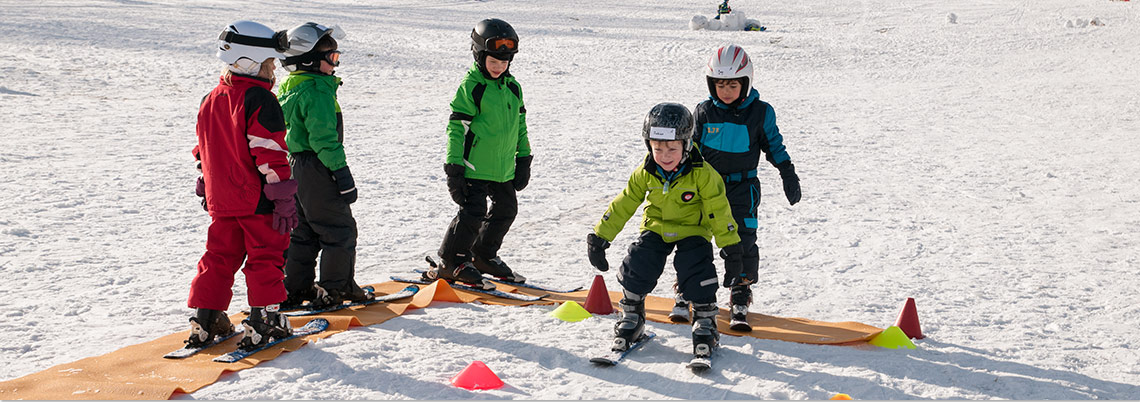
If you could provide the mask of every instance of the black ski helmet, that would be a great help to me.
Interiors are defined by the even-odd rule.
[[[687,107],[677,103],[661,103],[654,106],[646,116],[643,125],[642,135],[647,147],[652,151],[649,140],[669,141],[680,140],[684,141],[683,149],[686,155],[691,151],[694,126],[694,119]]]
[[[471,47],[474,58],[482,71],[486,72],[485,59],[487,54],[500,60],[511,61],[518,50],[517,46],[519,38],[513,27],[508,23],[498,18],[491,18],[480,21],[471,32]]]

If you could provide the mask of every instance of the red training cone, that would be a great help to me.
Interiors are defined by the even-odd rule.
[[[904,307],[899,316],[895,325],[901,329],[909,338],[916,339],[924,339],[924,336],[921,331],[917,310],[914,298],[908,298]]]
[[[451,383],[455,386],[471,390],[497,389],[504,385],[503,381],[495,374],[481,361],[474,361],[458,374],[451,378]]]
[[[584,308],[589,312],[596,315],[605,315],[612,314],[614,310],[610,295],[604,283],[604,278],[600,275],[596,275],[590,288]]]

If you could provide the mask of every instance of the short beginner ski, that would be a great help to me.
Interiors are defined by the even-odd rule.
[[[302,327],[298,328],[294,328],[291,336],[274,340],[260,347],[250,350],[239,349],[213,359],[216,362],[231,363],[239,361],[256,353],[288,340],[320,332],[326,330],[329,326],[329,321],[322,318],[317,318],[310,321]]]
[[[591,357],[589,361],[600,366],[614,366],[618,364],[628,355],[635,350],[640,348],[657,335],[655,333],[646,331],[642,333],[642,334],[636,341],[631,344],[629,348],[623,351],[608,350],[603,354],[595,357]]]
[[[484,275],[484,278],[491,281],[516,287],[521,287],[533,289],[545,292],[556,293],[570,293],[584,289],[581,286],[570,289],[561,289],[542,286],[525,282],[513,282],[491,276]],[[421,269],[415,269],[414,272],[422,274],[427,270]],[[430,262],[430,257],[428,257],[428,258]]]
[[[235,330],[226,335],[220,336],[216,336],[214,340],[203,345],[191,347],[192,346],[187,345],[179,349],[166,354],[162,357],[170,359],[183,359],[194,355],[200,352],[223,342],[235,336],[242,334],[243,328],[239,327],[235,327]]]
[[[350,307],[370,305],[379,302],[389,302],[414,296],[419,289],[418,285],[409,285],[399,292],[388,295],[380,296],[375,296],[371,299],[359,302],[345,303],[318,308],[306,308],[311,306],[305,305],[302,309],[287,311],[282,314],[292,317],[303,316],[307,316],[336,311]]]
[[[538,301],[547,295],[537,296],[531,296],[505,292],[498,290],[487,290],[478,288],[461,283],[449,281],[449,285],[457,289],[471,291],[504,298],[522,301]],[[394,281],[406,283],[411,283],[427,285],[433,282],[420,278],[408,278],[393,276],[389,277]]]

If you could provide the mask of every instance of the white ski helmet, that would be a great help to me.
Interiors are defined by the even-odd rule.
[[[715,80],[732,79],[743,79],[741,93],[738,99],[746,98],[751,90],[753,79],[753,66],[747,53],[739,46],[733,44],[718,48],[710,58],[706,67],[706,73],[709,90],[711,95],[716,99]]]
[[[296,71],[299,65],[303,67],[311,67],[315,61],[319,61],[319,57],[313,52],[319,40],[328,35],[337,40],[343,39],[346,35],[344,31],[336,26],[329,27],[312,22],[308,22],[287,30],[288,50],[284,53],[287,57],[282,64],[289,71]]]
[[[224,62],[231,65],[243,58],[247,58],[259,64],[270,58],[285,59],[283,52],[287,50],[288,44],[284,31],[275,31],[264,25],[253,21],[241,20],[231,24],[224,29],[219,36],[218,50],[216,56]]]

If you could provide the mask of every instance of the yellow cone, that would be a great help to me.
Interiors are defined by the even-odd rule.
[[[592,315],[580,305],[573,301],[566,301],[561,305],[550,313],[550,315],[561,320],[569,322],[578,322],[590,317]]]
[[[830,400],[853,400],[848,394],[842,393],[837,393],[837,394],[830,398]]]
[[[896,326],[891,326],[878,335],[871,339],[869,343],[873,345],[891,349],[896,349],[904,347],[908,349],[916,349],[916,346],[902,330]]]

